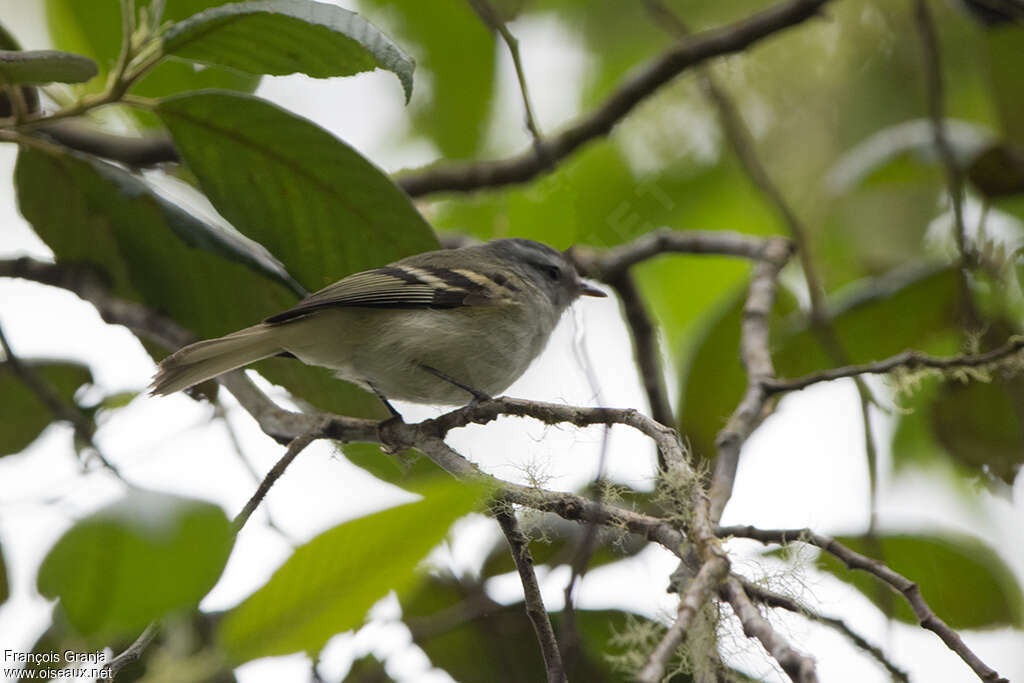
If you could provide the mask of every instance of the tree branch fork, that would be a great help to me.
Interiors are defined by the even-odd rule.
[[[318,439],[379,443],[390,452],[414,447],[455,478],[485,481],[492,487],[494,503],[525,507],[556,514],[565,519],[623,529],[660,545],[681,558],[693,572],[681,595],[678,617],[647,660],[638,680],[659,681],[701,606],[715,596],[729,604],[747,634],[758,639],[794,681],[816,681],[813,659],[794,650],[760,613],[753,602],[765,602],[732,571],[722,540],[740,535],[768,542],[794,540],[815,545],[888,584],[908,600],[925,628],[933,631],[985,681],[1002,681],[932,611],[910,580],[822,535],[714,526],[730,492],[740,448],[758,424],[768,401],[775,395],[826,381],[905,368],[930,367],[942,370],[996,364],[1024,348],[1024,340],[1013,339],[1001,348],[980,355],[939,358],[910,351],[876,363],[834,369],[792,380],[777,380],[771,364],[768,322],[779,274],[792,253],[792,244],[783,238],[761,238],[724,232],[660,231],[608,251],[579,250],[573,255],[582,272],[606,280],[620,276],[636,263],[665,252],[716,253],[751,259],[755,263],[741,328],[741,357],[748,371],[748,391],[719,437],[719,461],[709,489],[701,484],[677,430],[634,409],[575,406],[503,397],[481,401],[414,424],[395,419],[383,422],[334,414],[290,412],[276,405],[241,372],[228,373],[220,380],[268,435],[289,447],[236,519],[239,530],[278,478],[307,445]],[[670,498],[681,507],[658,517],[575,494],[522,485],[490,476],[444,442],[449,431],[473,424],[485,424],[501,416],[529,417],[548,424],[621,425],[640,431],[656,444],[660,457],[658,487],[677,487],[679,495]],[[46,263],[23,258],[0,261],[0,276],[20,277],[69,289],[94,304],[108,322],[126,325],[139,335],[174,349],[192,339],[190,332],[141,305],[113,298],[98,275],[80,266]],[[559,680],[564,671],[551,649],[552,633],[536,595],[528,595],[528,611],[548,663],[549,680]],[[524,592],[530,591],[532,566],[507,518],[504,526],[524,581]]]

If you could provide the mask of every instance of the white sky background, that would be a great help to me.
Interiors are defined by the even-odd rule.
[[[812,528],[825,533],[860,532],[867,523],[867,485],[857,399],[852,384],[839,382],[789,397],[745,447],[735,491],[722,523]],[[70,448],[71,428],[55,425],[26,452],[0,460],[0,537],[11,574],[13,596],[0,610],[0,648],[27,651],[48,623],[49,604],[34,591],[35,570],[48,549],[75,519],[119,496],[122,486],[101,470],[82,477]],[[141,397],[106,421],[96,437],[101,447],[135,484],[215,501],[233,516],[256,487],[232,450],[224,425],[211,421],[212,408],[180,396],[160,399]],[[70,358],[90,364],[100,392],[143,389],[155,368],[135,338],[122,328],[105,325],[90,306],[69,293],[27,282],[0,279],[0,323],[22,356]],[[374,73],[346,79],[267,78],[258,93],[320,123],[389,171],[428,162],[437,155],[429,143],[396,144],[408,127],[397,82],[390,73]],[[631,359],[629,340],[613,299],[582,301],[556,331],[547,350],[508,394],[536,399],[586,404],[595,400],[572,347],[579,334],[599,372],[605,403],[647,410]],[[263,505],[294,540],[303,541],[342,521],[410,499],[411,495],[373,480],[322,442],[308,448],[273,489]],[[554,428],[511,418],[451,434],[451,445],[498,476],[523,481],[527,472],[543,473],[550,488],[571,489],[594,476],[601,437],[600,429]],[[972,509],[926,475],[914,475],[914,481],[882,482],[880,519],[887,530],[947,529],[969,531],[987,540],[1024,578],[1024,544],[1019,543],[1024,506],[985,495]],[[918,628],[888,624],[865,598],[834,580],[804,572],[784,585],[852,625],[921,681],[974,681],[971,671],[933,635]],[[543,129],[552,130],[578,111],[578,91],[568,85],[579,82],[588,60],[564,28],[550,20],[513,23],[519,38],[535,107]],[[674,613],[675,601],[663,591],[675,563],[667,552],[653,547],[629,561],[589,572],[578,592],[581,607],[626,607],[657,618]],[[370,650],[387,659],[389,673],[403,681],[445,681],[394,622],[400,611],[393,596],[377,606],[374,623],[358,634],[335,637],[325,653],[322,669],[328,680],[342,676],[352,658]],[[202,605],[213,610],[230,607],[259,586],[289,554],[288,543],[264,524],[265,512],[258,511],[242,533],[223,578]],[[808,627],[802,619],[775,615],[773,621],[796,647],[816,657],[823,681],[886,681],[884,672],[828,630]],[[10,180],[16,149],[0,146],[0,256],[51,256],[17,213]],[[608,453],[611,476],[637,487],[650,486],[654,451],[631,431],[615,429]],[[1024,634],[1007,631],[964,634],[967,643],[989,664],[1012,680],[1024,680]],[[456,542],[435,554],[436,560],[470,570],[498,532],[492,522],[481,517],[460,524]],[[512,131],[497,147],[512,152],[528,142],[521,128],[520,102],[509,60],[501,49],[497,130]],[[28,48],[48,47],[41,3],[0,0],[0,17]],[[262,434],[250,417],[232,403],[230,421],[261,476],[276,461],[283,449]],[[237,672],[242,683],[307,679],[308,662],[298,655],[250,662]],[[727,637],[734,664],[758,676],[781,681],[781,672],[770,668],[762,651],[733,628]],[[751,576],[789,572],[781,566],[754,560],[760,547],[734,542],[737,569]],[[568,570],[538,569],[548,608],[559,609]],[[507,575],[491,581],[492,597],[508,603],[521,594],[517,576]],[[889,421],[876,414],[885,462]],[[402,406],[413,420],[439,412],[430,408]],[[416,82],[420,97],[429,85],[424,77]]]

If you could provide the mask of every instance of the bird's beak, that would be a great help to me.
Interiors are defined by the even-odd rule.
[[[607,294],[603,291],[594,286],[580,280],[579,289],[581,295],[596,297],[607,297]]]

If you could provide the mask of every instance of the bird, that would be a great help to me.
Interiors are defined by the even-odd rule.
[[[504,238],[470,246],[419,253],[379,268],[354,273],[306,297],[292,307],[252,326],[221,337],[186,345],[161,361],[149,389],[154,396],[171,394],[266,358],[284,356],[333,370],[337,376],[375,393],[395,415],[389,399],[437,405],[465,405],[498,395],[520,377],[545,346],[562,313],[580,296],[605,297],[605,292],[581,279],[568,255],[540,242],[521,238]]]

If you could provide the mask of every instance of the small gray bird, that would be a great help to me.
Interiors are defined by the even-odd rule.
[[[331,368],[341,377],[375,392],[380,397],[423,403],[455,405],[501,393],[519,377],[543,348],[564,310],[580,295],[605,296],[603,292],[583,282],[565,254],[536,241],[515,238],[496,240],[480,245],[421,253],[381,268],[352,274],[304,299],[295,306],[256,325],[216,339],[190,344],[161,361],[151,387],[151,394],[170,394],[273,355],[293,356],[307,364]]]

